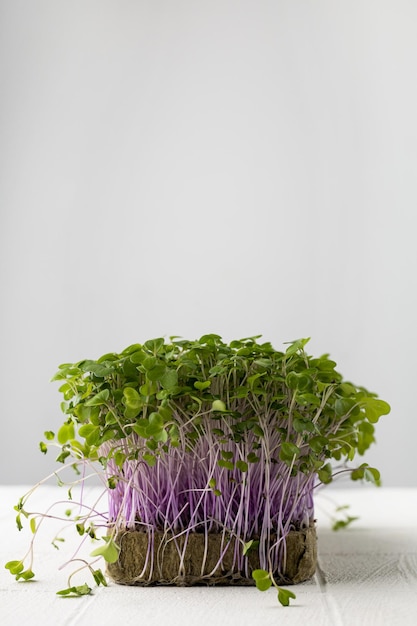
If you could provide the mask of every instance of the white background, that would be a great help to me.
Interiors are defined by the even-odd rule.
[[[417,5],[413,0],[144,0],[128,1],[0,0],[0,209],[1,483],[33,482],[54,468],[53,456],[41,456],[37,446],[45,429],[56,429],[61,422],[57,385],[48,383],[59,363],[94,357],[157,336],[181,335],[191,339],[212,331],[228,340],[260,333],[279,350],[283,342],[311,335],[310,350],[315,356],[329,351],[345,377],[378,393],[392,405],[392,413],[378,424],[378,444],[365,459],[381,469],[385,486],[417,485],[414,460],[417,425],[415,402],[416,305]]]

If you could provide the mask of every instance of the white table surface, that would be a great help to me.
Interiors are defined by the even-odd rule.
[[[28,528],[18,534],[15,524],[14,504],[25,491],[25,487],[0,486],[0,625],[5,626],[43,625],[60,626],[94,626],[142,624],[237,626],[301,625],[322,626],[417,626],[417,489],[395,489],[366,487],[343,489],[327,488],[316,496],[316,515],[318,522],[319,567],[312,581],[292,587],[298,598],[287,608],[279,606],[273,589],[263,593],[254,588],[208,587],[183,588],[167,587],[128,587],[111,584],[107,587],[94,588],[94,581],[85,574],[72,584],[88,583],[93,589],[93,595],[76,598],[57,597],[56,591],[67,586],[67,577],[73,568],[59,569],[80,543],[72,532],[59,552],[50,545],[53,522],[40,533],[35,562],[36,582],[16,582],[3,565],[7,560],[21,559],[30,541],[30,532]],[[334,513],[335,505],[350,504],[349,514],[361,517],[351,527],[339,532],[331,531],[328,513]],[[46,506],[65,495],[56,487],[43,487],[34,498],[37,510],[44,510]]]

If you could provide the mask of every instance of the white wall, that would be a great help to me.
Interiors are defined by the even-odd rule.
[[[382,469],[385,485],[417,485],[413,446],[417,433],[414,400],[416,328],[416,245],[417,90],[415,81],[417,4],[411,0],[239,0],[77,0],[0,0],[1,310],[0,314],[2,437],[1,482],[32,483],[54,467],[53,456],[43,457],[36,447],[44,431],[60,424],[59,395],[49,380],[59,363],[91,357],[154,337],[175,334],[193,338],[210,331],[229,339],[261,333],[277,347],[299,336],[312,336],[312,353],[330,352],[347,378],[371,388],[392,404],[392,414],[379,423],[378,444],[366,459]]]

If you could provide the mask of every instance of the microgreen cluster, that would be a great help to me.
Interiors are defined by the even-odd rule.
[[[190,533],[221,533],[235,542],[234,571],[253,578],[259,589],[264,590],[275,584],[281,604],[287,604],[294,594],[278,586],[286,560],[285,539],[290,531],[309,527],[314,521],[313,491],[318,484],[331,482],[335,473],[346,470],[345,463],[364,453],[374,441],[374,426],[380,416],[389,412],[389,405],[364,388],[345,381],[327,354],[315,359],[306,353],[307,338],[291,342],[282,353],[255,337],[224,343],[218,335],[210,334],[195,342],[172,337],[168,342],[161,338],[130,346],[119,354],[109,353],[96,360],[61,365],[53,380],[59,381],[64,400],[61,406],[66,419],[56,433],[48,432],[40,446],[43,453],[52,445],[60,446],[58,461],[63,464],[100,466],[106,481],[109,506],[107,524],[111,532],[95,553],[112,562],[118,559],[118,545],[114,540],[119,530],[141,530],[149,534],[150,543],[155,531],[188,537]],[[365,479],[379,484],[379,471],[363,464],[349,471],[352,479]],[[260,569],[249,572],[247,550],[255,546],[259,553]],[[23,571],[19,562],[8,568]],[[60,593],[74,593],[74,586]],[[334,469],[335,460],[342,469]]]

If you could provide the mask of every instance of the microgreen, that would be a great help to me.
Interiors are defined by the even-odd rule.
[[[12,575],[14,575],[16,580],[22,580],[26,581],[30,580],[34,577],[34,573],[30,568],[24,569],[23,561],[10,561],[5,564],[5,568],[9,570]]]
[[[358,519],[358,517],[356,516],[352,516],[348,515],[345,519],[339,519],[334,521],[332,525],[332,530],[337,531],[345,528]]]
[[[75,596],[75,597],[92,594],[91,593],[92,589],[86,584],[79,586],[74,586],[55,592],[58,594],[56,595],[65,596]]]
[[[263,591],[275,587],[280,604],[287,606],[295,594],[278,585],[285,560],[285,541],[289,531],[306,528],[314,523],[313,491],[318,484],[329,484],[337,473],[349,471],[352,479],[380,483],[379,471],[364,463],[353,468],[348,464],[366,451],[374,441],[374,427],[380,416],[390,413],[389,405],[361,386],[345,381],[328,355],[312,358],[305,349],[309,339],[294,340],[280,352],[256,336],[226,343],[217,335],[208,333],[195,342],[173,337],[169,341],[159,338],[129,346],[120,353],[108,353],[96,360],[88,359],[61,365],[52,380],[59,381],[64,419],[57,431],[46,431],[39,448],[43,454],[53,447],[58,448],[57,464],[75,469],[82,483],[86,465],[102,476],[110,505],[105,520],[109,533],[91,554],[113,564],[119,559],[118,531],[138,529],[148,533],[151,543],[153,530],[188,537],[190,532],[219,533],[233,538],[242,549],[234,555],[234,569],[247,575],[249,553],[257,552],[261,568],[251,571],[256,586]],[[80,536],[98,540],[90,516],[72,518],[70,509],[66,513]],[[27,498],[23,498],[16,507],[18,529],[27,516],[34,538],[41,521],[25,509]],[[84,595],[92,590],[86,585],[76,587],[69,585],[59,595]],[[23,561],[10,561],[6,566],[13,575],[25,578]],[[104,576],[87,563],[96,584],[105,584]],[[347,525],[353,519],[347,518],[341,525]]]

